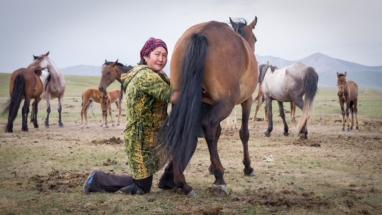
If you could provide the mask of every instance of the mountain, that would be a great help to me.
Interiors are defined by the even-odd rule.
[[[335,87],[337,79],[335,74],[338,72],[343,73],[346,71],[348,75],[346,79],[355,81],[358,85],[359,88],[371,88],[382,89],[382,66],[366,66],[351,62],[338,59],[320,53],[316,53],[309,56],[299,60],[293,61],[286,60],[278,57],[270,56],[266,56],[256,55],[257,60],[261,65],[267,62],[280,68],[290,65],[296,62],[302,62],[314,68],[319,75],[319,87]]]
[[[62,71],[64,75],[75,75],[94,76],[101,76],[102,67],[101,66],[83,65],[79,65],[75,66],[63,68],[60,70]]]

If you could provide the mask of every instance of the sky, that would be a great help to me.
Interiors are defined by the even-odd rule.
[[[160,38],[167,43],[170,57],[176,42],[187,29],[196,24],[213,20],[228,23],[230,18],[244,18],[250,23],[257,15],[258,21],[253,31],[258,41],[255,45],[255,53],[263,56],[270,55],[288,60],[298,60],[318,52],[336,58],[369,66],[382,66],[382,0],[265,0],[197,0],[188,1],[174,0],[142,1],[102,0],[0,0],[0,56],[2,67],[1,73],[9,73],[19,68],[28,66],[33,61],[33,55],[40,55],[50,51],[49,57],[61,68],[79,65],[88,65],[101,66],[105,60],[114,61],[118,59],[122,64],[133,65],[139,62],[139,53],[146,40],[151,37]]]

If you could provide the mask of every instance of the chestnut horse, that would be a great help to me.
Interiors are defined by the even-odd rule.
[[[358,85],[353,81],[346,81],[347,71],[343,74],[337,72],[337,80],[338,90],[337,94],[339,98],[342,114],[343,119],[342,122],[342,131],[344,131],[345,125],[345,116],[344,103],[346,103],[347,131],[348,132],[353,129],[354,121],[354,115],[355,113],[356,127],[357,131],[358,129],[357,109],[358,91]],[[351,123],[351,127],[349,129],[349,109],[350,109],[352,117]]]
[[[242,125],[240,131],[240,136],[243,146],[244,156],[243,161],[245,175],[254,175],[254,170],[250,165],[250,159],[248,151],[248,142],[249,136],[248,121],[252,103],[252,95],[256,88],[258,80],[258,70],[254,53],[256,38],[252,31],[257,23],[257,18],[247,26],[246,21],[233,22],[231,19],[232,28],[225,23],[213,21],[198,24],[188,29],[177,42],[174,48],[171,61],[171,87],[180,91],[178,101],[173,107],[170,115],[163,124],[157,138],[158,144],[158,151],[152,156],[161,156],[161,162],[172,160],[165,169],[173,168],[175,186],[180,189],[180,194],[195,195],[192,187],[187,184],[183,173],[196,148],[197,140],[195,127],[199,126],[199,116],[202,105],[202,101],[213,105],[211,110],[201,119],[201,124],[210,154],[211,165],[209,170],[215,175],[212,191],[214,195],[227,195],[226,184],[224,180],[224,170],[218,154],[217,145],[221,132],[221,121],[227,118],[236,104],[242,104]],[[202,96],[202,89],[209,93],[209,97]]]
[[[58,108],[59,118],[58,122],[60,127],[64,127],[61,119],[62,105],[62,101],[64,96],[65,88],[65,80],[64,76],[62,72],[56,65],[48,56],[49,52],[46,53],[46,54],[38,56],[34,56],[34,61],[27,68],[34,68],[37,70],[41,70],[48,69],[48,72],[43,71],[40,77],[44,87],[43,92],[41,95],[41,98],[45,99],[47,103],[47,116],[45,120],[45,127],[49,129],[49,116],[51,111],[50,104],[50,99],[58,98]]]
[[[28,131],[27,120],[28,115],[29,111],[29,107],[31,99],[35,99],[33,106],[33,113],[31,113],[35,116],[33,119],[34,127],[38,128],[37,118],[38,104],[41,99],[40,96],[43,90],[42,82],[36,73],[40,73],[42,71],[37,71],[33,69],[27,68],[23,68],[16,70],[11,74],[10,79],[9,89],[10,95],[10,102],[7,106],[4,111],[5,112],[9,111],[8,120],[5,132],[13,133],[13,122],[17,116],[18,110],[22,99],[25,99],[24,104],[22,110],[22,131]]]
[[[314,99],[317,91],[318,75],[314,68],[308,66],[300,62],[298,62],[289,66],[279,69],[276,67],[269,64],[263,64],[259,66],[260,76],[260,82],[261,90],[264,95],[268,112],[268,128],[263,137],[269,137],[273,129],[272,114],[272,100],[277,100],[279,107],[280,115],[283,120],[284,128],[284,136],[289,136],[288,127],[285,120],[285,115],[283,106],[283,102],[289,102],[293,101],[303,112],[298,124],[298,137],[302,139],[307,137],[308,132],[307,129],[310,117],[311,114],[314,108]],[[305,101],[301,98],[305,95]]]
[[[102,116],[102,122],[101,127],[105,128],[103,129],[108,128],[107,123],[107,110],[109,110],[109,114],[111,118],[112,126],[114,126],[114,122],[112,117],[111,104],[111,103],[115,103],[118,109],[119,109],[118,126],[120,122],[121,107],[120,90],[117,89],[109,91],[106,94],[94,88],[90,88],[85,90],[82,94],[82,98],[81,121],[81,129],[83,129],[83,115],[85,115],[85,125],[88,129],[89,128],[87,118],[87,113],[89,108],[93,101],[94,102],[99,103],[101,104]]]

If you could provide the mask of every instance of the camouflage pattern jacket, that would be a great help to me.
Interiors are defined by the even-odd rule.
[[[167,116],[167,106],[173,94],[173,90],[170,86],[170,81],[166,76],[159,72],[155,72],[151,67],[144,65],[137,65],[127,74],[121,77],[124,82],[124,88],[126,88],[126,128],[124,134],[124,142],[133,178],[137,180],[146,178],[152,175],[159,170],[159,160],[154,161],[149,159],[153,150],[155,137],[158,132],[161,125]]]

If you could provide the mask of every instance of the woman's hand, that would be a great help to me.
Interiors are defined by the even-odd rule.
[[[175,90],[171,98],[171,101],[172,105],[175,105],[177,102],[180,92],[181,91]]]

